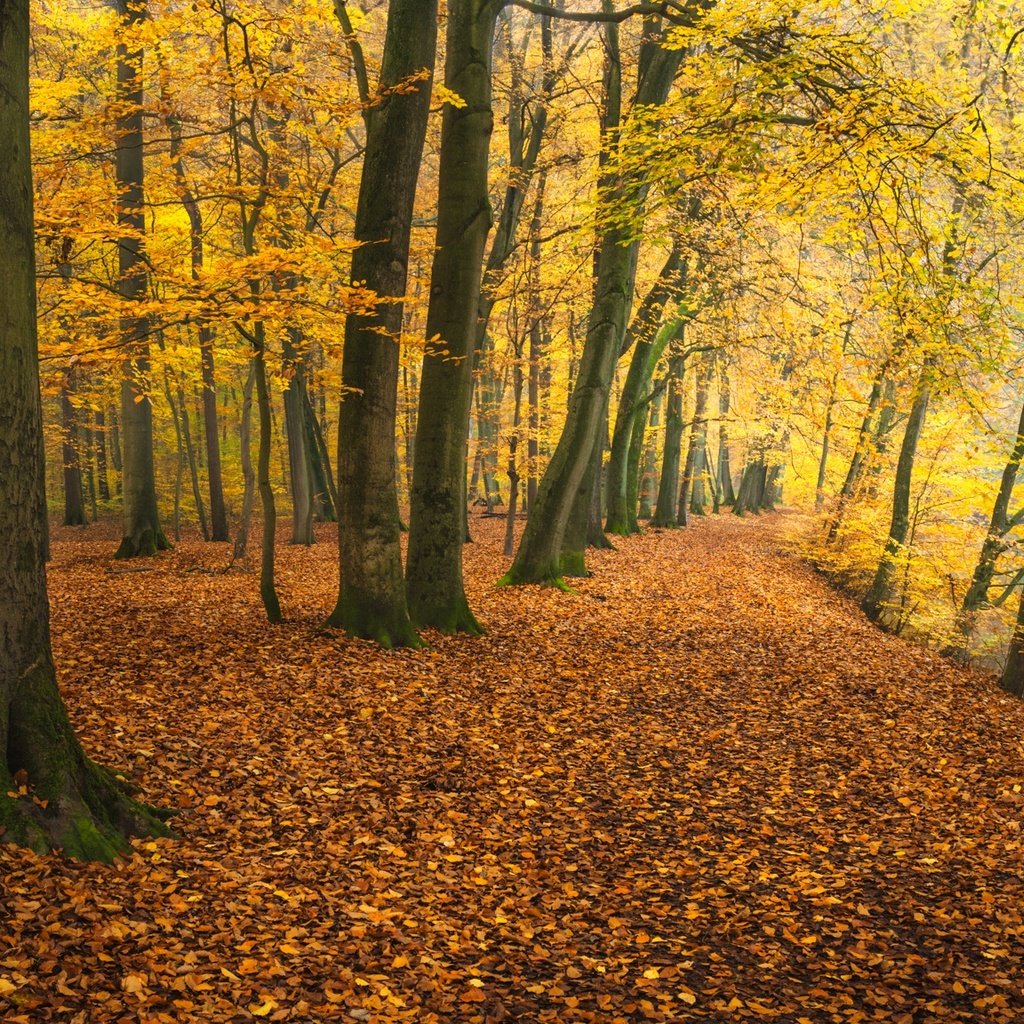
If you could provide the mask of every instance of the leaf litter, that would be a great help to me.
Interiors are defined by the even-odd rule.
[[[335,599],[337,550],[328,527],[314,548],[279,548],[279,585],[289,622],[274,628],[264,623],[253,576],[217,573],[227,546],[186,542],[139,573],[111,573],[111,544],[58,530],[50,579],[55,648],[63,692],[86,750],[141,785],[146,799],[179,808],[177,841],[136,841],[137,856],[110,869],[0,848],[0,1020],[15,1022],[349,1021],[494,1022],[774,1021],[801,1024],[1016,1022],[1023,1018],[1021,816],[1024,809],[1024,708],[990,680],[882,633],[781,545],[779,517],[739,521],[730,516],[618,542],[618,551],[591,554],[594,577],[576,582],[575,595],[535,588],[500,589],[502,521],[475,517],[466,556],[467,592],[490,632],[480,640],[427,633],[428,650],[387,652],[320,627]]]

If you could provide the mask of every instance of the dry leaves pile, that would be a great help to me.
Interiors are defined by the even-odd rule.
[[[0,1017],[11,1022],[415,1021],[420,1022],[753,1021],[924,1024],[949,1021],[1016,1022],[1024,1016],[1021,967],[1024,708],[983,678],[958,671],[935,655],[882,635],[805,567],[778,551],[772,521],[739,522],[728,516],[679,532],[653,533],[591,558],[597,573],[574,594],[491,587],[502,571],[499,521],[477,521],[467,554],[470,599],[491,632],[481,640],[432,636],[430,651],[389,653],[318,630],[334,599],[336,546],[281,550],[281,592],[290,622],[275,629],[264,624],[253,578],[200,572],[224,563],[224,546],[184,544],[148,572],[110,573],[110,543],[58,542],[50,585],[61,681],[83,742],[100,761],[129,770],[151,800],[180,807],[180,841],[138,842],[138,857],[116,868],[68,863],[0,847]]]

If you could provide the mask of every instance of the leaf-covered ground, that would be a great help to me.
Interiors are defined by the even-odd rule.
[[[678,532],[651,533],[591,558],[597,573],[570,596],[552,590],[492,588],[504,568],[498,520],[477,521],[466,555],[469,593],[490,633],[481,640],[432,636],[429,651],[387,653],[318,628],[334,601],[336,547],[281,548],[280,575],[288,624],[271,629],[263,622],[252,577],[208,572],[226,561],[226,546],[187,543],[139,573],[109,562],[111,544],[60,532],[50,584],[63,689],[84,744],[102,761],[129,770],[151,800],[180,807],[179,841],[138,842],[138,857],[115,868],[45,859],[0,846],[0,1019],[11,1022],[458,1021],[585,1022],[773,1020],[791,1022],[1019,1022],[1024,1016],[1022,835],[1024,706],[998,692],[992,680],[958,671],[936,655],[880,634],[807,568],[780,551],[778,521],[722,518]]]

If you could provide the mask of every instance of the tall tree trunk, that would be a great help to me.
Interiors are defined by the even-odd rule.
[[[124,439],[123,474],[124,515],[123,539],[114,557],[127,558],[152,555],[170,547],[159,523],[154,466],[152,404],[149,397],[149,321],[144,315],[122,317],[120,331],[127,355],[121,392],[121,423]],[[128,308],[145,301],[147,289],[147,265],[144,253],[145,220],[143,174],[143,118],[142,49],[131,49],[123,42],[117,45],[117,98],[120,111],[116,126],[115,178],[117,190],[117,222],[121,234],[118,245],[118,292]],[[117,10],[129,34],[143,23],[146,15],[145,4],[116,0]]]
[[[293,327],[285,331],[283,343],[283,357],[288,385],[284,393],[285,426],[292,505],[292,529],[290,543],[308,545],[314,544],[313,519],[313,490],[312,469],[308,450],[305,408],[307,401],[303,359],[295,344],[299,334]]]
[[[606,419],[610,385],[623,344],[635,277],[637,247],[635,226],[608,227],[600,241],[593,305],[578,373],[571,395],[564,429],[538,489],[537,498],[514,561],[502,583],[554,582],[558,580],[567,524],[580,487],[593,461],[593,453]],[[659,48],[657,41],[660,20],[645,19],[646,42],[641,51],[638,88],[634,101],[635,106],[652,107],[664,102],[683,52]],[[621,124],[621,67],[616,26],[608,25],[606,35],[609,62],[605,88],[606,104],[604,126],[607,135],[613,142]],[[616,184],[609,174],[604,179],[606,202],[623,203],[625,183]],[[644,182],[630,182],[638,194],[637,207],[643,204]]]
[[[909,511],[913,469],[917,448],[926,417],[936,359],[931,355],[925,360],[917,382],[914,398],[901,446],[894,482],[892,517],[886,543],[872,584],[861,605],[866,615],[884,629],[891,631],[898,629],[902,623],[901,609],[895,606],[899,561],[903,555],[910,524]]]
[[[275,569],[276,509],[270,475],[270,467],[272,443],[272,414],[265,362],[266,348],[264,321],[256,321],[253,326],[253,364],[258,415],[259,435],[256,477],[263,521],[262,528],[260,594],[269,623],[280,623],[283,618],[276,590]]]
[[[60,395],[60,402],[62,418],[62,446],[64,509],[64,526],[86,525],[86,521],[82,480],[78,420],[78,415],[71,396],[76,392],[77,373],[75,367],[71,365],[66,372]]]
[[[649,434],[646,430],[643,435],[644,441],[643,466],[639,488],[639,505],[638,518],[648,520],[652,518],[657,495],[656,481],[657,473],[657,452],[656,448],[657,434],[659,428],[664,390],[663,384],[658,383],[650,405],[649,422]]]
[[[484,248],[491,221],[487,178],[489,145],[492,128],[491,93],[491,55],[499,0],[448,0],[445,85],[461,97],[465,106],[444,105],[439,164],[438,218],[417,423],[406,576],[410,612],[417,625],[435,627],[445,632],[482,632],[466,600],[462,575],[462,549],[466,531],[465,470],[469,417],[472,394],[472,373]]]
[[[56,848],[75,858],[106,860],[131,852],[129,835],[168,835],[158,812],[130,799],[118,777],[88,760],[74,734],[58,690],[51,648],[45,565],[47,534],[42,423],[38,373],[31,165],[29,147],[29,16],[27,0],[10,0],[0,5],[0,310],[0,522],[0,838],[43,852]]]
[[[353,254],[352,277],[374,291],[381,300],[372,315],[347,317],[341,376],[346,389],[339,412],[338,503],[340,579],[338,602],[327,623],[386,646],[418,646],[420,641],[409,615],[403,576],[400,543],[401,524],[396,483],[396,429],[399,350],[404,310],[400,299],[406,293],[412,214],[428,115],[437,28],[436,0],[391,0],[380,83],[383,100],[367,112],[367,139],[356,220],[356,241],[364,243]],[[423,76],[414,91],[387,92],[419,72]],[[457,502],[463,506],[464,460],[457,478]],[[461,559],[462,532],[455,542]],[[458,438],[465,444],[464,428]]]
[[[1021,464],[1024,459],[1024,407],[1022,407],[1013,446],[1003,471],[991,514],[989,527],[973,573],[971,583],[964,597],[954,625],[954,635],[944,653],[966,663],[968,646],[979,610],[986,604],[995,574],[998,559],[1008,547],[1007,536],[1011,529],[1024,519],[1024,508],[1010,517],[1009,508]]]
[[[233,547],[231,565],[246,564],[248,540],[256,488],[256,475],[251,458],[251,421],[252,397],[255,380],[255,362],[250,360],[248,373],[243,387],[239,430],[240,458],[243,477],[243,496],[240,520]]]
[[[509,480],[509,499],[506,516],[506,525],[503,552],[506,556],[511,556],[514,549],[514,531],[518,505],[520,477],[518,470],[517,458],[524,378],[521,361],[521,339],[516,341],[515,363],[513,367],[513,417],[511,430],[508,440],[508,454],[507,473]]]
[[[714,372],[714,359],[707,357],[697,378],[695,392],[695,408],[691,432],[687,463],[689,480],[684,480],[683,489],[689,492],[688,512],[701,517],[706,514],[706,498],[704,476],[706,470],[707,434],[707,402],[712,376]],[[686,505],[686,498],[681,495],[680,506]]]
[[[108,473],[106,446],[106,431],[105,416],[103,410],[97,410],[94,415],[94,440],[97,471],[98,493],[100,500],[109,501],[111,496]]]
[[[117,408],[113,407],[110,412],[110,439],[111,461],[115,474],[115,491],[118,496],[122,496],[123,486],[123,466],[119,424],[119,414]]]
[[[214,541],[225,541],[229,540],[223,488],[216,402],[216,382],[214,348],[214,332],[207,324],[200,322],[198,337],[200,352],[200,366],[203,389],[203,415],[207,461],[212,533],[208,536],[204,529],[204,538]],[[179,197],[188,217],[190,228],[190,259],[192,281],[199,281],[203,273],[204,259],[204,229],[201,208],[185,174],[181,150],[181,127],[178,117],[169,114],[167,118],[170,140],[169,155],[179,192]]]
[[[728,370],[727,356],[723,354],[718,362],[719,370],[719,442],[717,466],[719,505],[734,506],[736,501],[731,468],[728,427],[731,405],[731,382]]]
[[[627,336],[627,347],[632,347],[632,356],[619,399],[612,437],[607,486],[608,514],[606,530],[610,533],[622,536],[639,531],[635,507],[628,497],[629,455],[634,433],[634,425],[638,418],[643,422],[646,418],[646,409],[641,407],[657,358],[655,351],[659,321],[674,292],[685,283],[686,268],[678,245],[673,247],[658,277],[634,315]]]
[[[651,525],[662,528],[673,528],[678,525],[676,516],[683,423],[683,398],[685,359],[683,355],[676,354],[671,357],[666,387],[667,395],[666,419],[661,470],[656,505]]]

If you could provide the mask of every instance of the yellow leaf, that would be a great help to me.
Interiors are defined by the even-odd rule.
[[[278,1005],[276,1001],[271,998],[268,998],[260,1005],[254,1003],[249,1005],[249,1009],[255,1016],[264,1017],[270,1014]]]
[[[660,978],[660,974],[657,968],[652,967],[647,969],[643,972],[643,978],[651,980],[655,980]]]
[[[468,979],[468,984],[474,987],[479,988],[484,987],[484,982],[479,978],[475,977]]]

